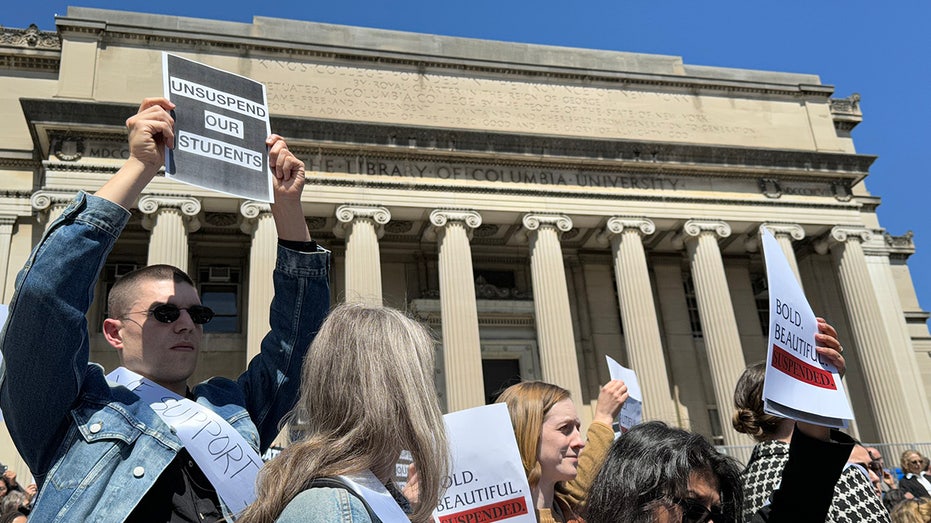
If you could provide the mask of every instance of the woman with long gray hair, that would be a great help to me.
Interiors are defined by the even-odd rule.
[[[424,327],[397,310],[386,307],[354,304],[337,306],[325,320],[304,362],[300,397],[288,420],[301,436],[266,465],[260,474],[257,499],[237,521],[247,523],[314,521],[319,522],[343,521],[350,513],[353,521],[367,522],[383,520],[386,505],[396,517],[407,502],[393,485],[395,466],[402,450],[409,450],[417,466],[419,499],[405,511],[413,523],[428,523],[442,491],[440,482],[447,473],[449,459],[445,429],[433,381],[435,341]]]

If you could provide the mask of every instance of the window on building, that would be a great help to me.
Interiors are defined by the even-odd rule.
[[[757,310],[763,335],[768,337],[769,327],[769,306],[768,283],[765,275],[756,275],[751,279],[752,285],[752,291],[754,295]]]
[[[522,381],[520,373],[520,360],[515,358],[513,359],[483,359],[482,362],[484,391],[486,398],[486,404],[494,403],[499,395],[508,387]]]
[[[203,304],[213,309],[215,315],[211,322],[204,326],[204,333],[236,333],[241,332],[241,303],[241,269],[227,266],[206,266],[199,269],[199,293]]]
[[[689,318],[691,331],[693,338],[703,338],[703,332],[695,292],[693,280],[690,273],[683,272],[683,280],[686,302]]]
[[[514,271],[500,270],[473,269],[474,280],[478,281],[480,277],[486,283],[501,289],[512,289],[516,287],[516,277]]]

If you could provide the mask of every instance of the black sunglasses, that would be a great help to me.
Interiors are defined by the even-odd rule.
[[[185,308],[181,308],[174,304],[163,304],[146,311],[135,311],[127,314],[140,313],[144,313],[153,317],[158,321],[162,323],[171,323],[177,320],[180,316],[182,310],[186,310],[190,316],[193,323],[200,325],[210,322],[214,316],[214,312],[211,308],[200,305],[194,305]]]
[[[684,499],[676,499],[675,502],[682,510],[682,523],[705,523],[712,519],[715,523],[727,521],[726,520],[720,506],[715,506],[709,509],[700,501],[692,498],[686,498]]]

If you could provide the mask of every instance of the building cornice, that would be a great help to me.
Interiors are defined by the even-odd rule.
[[[540,166],[541,162],[620,172],[692,175],[703,172],[733,176],[772,178],[775,174],[802,179],[839,180],[850,187],[866,177],[876,156],[860,154],[698,145],[626,140],[606,140],[538,135],[523,135],[442,128],[341,122],[319,119],[272,116],[272,128],[288,139],[292,150],[303,156],[310,156],[326,151],[333,154],[364,155],[374,158],[384,157],[409,158],[441,155],[447,162],[452,157],[519,164],[523,162]],[[45,155],[49,153],[49,141],[39,130],[85,129],[102,136],[102,127],[110,127],[115,132],[125,137],[125,121],[139,108],[134,104],[104,103],[50,99],[21,99],[21,105],[35,143]],[[403,137],[403,145],[397,145],[399,137]]]
[[[10,69],[26,71],[34,71],[46,73],[57,72],[60,64],[61,50],[61,40],[59,35],[54,32],[40,31],[34,23],[25,29],[19,29],[0,27],[0,69]]]
[[[213,53],[273,59],[280,57],[289,61],[324,60],[399,66],[420,70],[452,69],[461,72],[510,76],[556,78],[562,80],[630,86],[655,86],[810,97],[827,99],[833,92],[833,87],[820,84],[817,76],[683,65],[681,57],[491,41],[260,17],[255,17],[252,24],[84,8],[69,8],[68,14],[55,20],[60,32],[95,34],[104,45],[120,44],[187,51],[197,47],[210,47]]]

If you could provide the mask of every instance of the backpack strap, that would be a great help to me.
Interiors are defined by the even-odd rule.
[[[335,477],[323,477],[312,480],[308,488],[331,488],[340,489],[348,491],[350,495],[361,501],[372,522],[375,523],[381,523],[381,521],[374,512],[371,507],[365,499],[357,494],[354,489],[344,482],[341,478]]]

